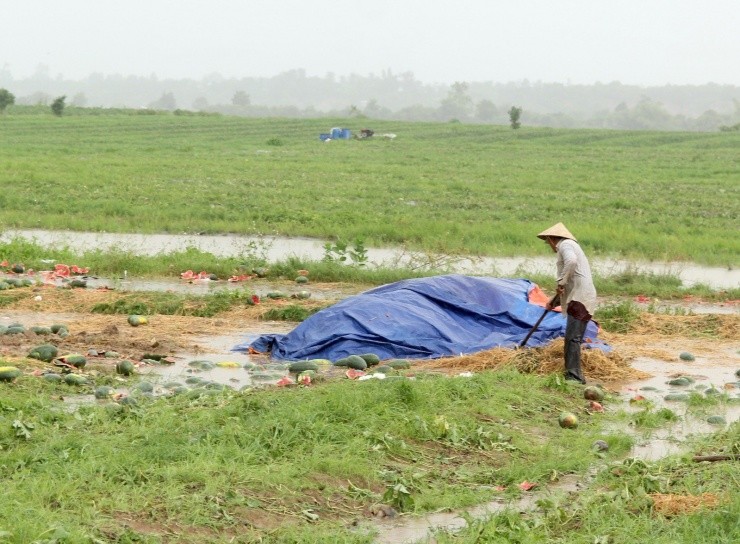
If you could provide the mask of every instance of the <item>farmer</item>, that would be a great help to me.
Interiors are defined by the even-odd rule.
[[[574,237],[562,223],[558,223],[537,235],[547,243],[557,255],[557,284],[556,291],[560,298],[560,304],[567,318],[566,326],[564,355],[565,365],[565,379],[586,383],[581,368],[581,345],[588,322],[592,317],[596,303],[596,292],[591,275],[589,263],[583,251]],[[552,309],[552,304],[548,303],[547,309]]]

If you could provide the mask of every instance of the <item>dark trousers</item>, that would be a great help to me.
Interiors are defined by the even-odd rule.
[[[585,384],[585,379],[582,372],[581,365],[581,346],[588,322],[591,317],[586,310],[582,303],[575,301],[571,301],[568,306],[567,311],[567,318],[565,336],[564,356],[565,362],[565,378],[568,380],[575,380]]]

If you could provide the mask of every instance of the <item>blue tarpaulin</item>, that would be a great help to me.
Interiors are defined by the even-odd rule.
[[[428,278],[405,280],[379,287],[348,298],[311,316],[289,333],[262,335],[253,342],[235,346],[233,351],[256,351],[270,354],[273,359],[296,360],[319,358],[334,360],[353,354],[376,353],[382,360],[392,358],[425,359],[474,353],[498,347],[517,347],[544,312],[543,307],[529,302],[529,291],[537,286],[528,280],[475,277],[460,275],[445,275]],[[528,347],[542,346],[555,338],[564,336],[566,320],[561,313],[550,311],[527,343]],[[585,339],[595,340],[598,328],[594,322],[589,322]]]

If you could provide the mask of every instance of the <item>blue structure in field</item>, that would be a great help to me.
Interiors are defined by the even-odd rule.
[[[337,127],[335,127],[330,130],[330,133],[323,133],[318,136],[323,141],[330,139],[351,139],[351,133],[350,129]]]
[[[529,302],[528,296],[535,283],[522,279],[485,278],[459,275],[446,275],[428,278],[405,280],[379,287],[346,299],[311,316],[289,333],[262,335],[252,342],[234,346],[233,351],[257,350],[279,360],[300,360],[316,358],[335,360],[353,354],[376,353],[382,360],[392,358],[426,359],[474,353],[498,347],[517,347],[543,313],[543,307]],[[566,321],[562,314],[553,311],[548,313],[527,343],[527,347],[541,346],[555,338],[564,336]],[[598,326],[590,321],[585,335],[593,347],[609,350],[607,346],[596,341]]]

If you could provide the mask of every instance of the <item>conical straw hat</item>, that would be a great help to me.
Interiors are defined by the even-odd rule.
[[[577,241],[575,237],[570,233],[563,223],[558,223],[537,235],[539,238],[544,239],[549,236],[569,239]]]

